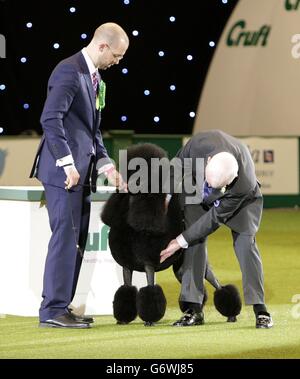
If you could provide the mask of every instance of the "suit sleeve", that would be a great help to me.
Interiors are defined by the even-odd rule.
[[[98,128],[95,138],[96,142],[96,162],[97,170],[98,170],[105,165],[112,163],[111,159],[109,157],[106,149],[104,145],[103,140],[101,133],[100,128]]]
[[[64,118],[70,108],[74,98],[79,88],[79,77],[78,73],[72,65],[61,65],[56,68],[49,79],[48,94],[41,117],[41,124],[50,150],[56,160],[63,157],[71,154],[71,151],[68,145],[64,128]]]
[[[214,232],[221,224],[225,224],[232,217],[233,217],[240,208],[245,200],[245,195],[241,194],[238,194],[233,197],[223,197],[218,207],[213,206],[210,210],[200,217],[198,220],[182,233],[183,236],[188,243],[189,244],[196,242],[196,241],[206,237],[210,234]]]

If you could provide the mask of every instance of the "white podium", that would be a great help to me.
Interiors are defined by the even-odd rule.
[[[44,194],[43,187],[0,187],[0,314],[9,314],[25,316],[37,316],[41,301],[44,266],[48,244],[51,233],[48,220],[48,214],[44,202]],[[112,303],[114,294],[118,287],[123,284],[122,268],[115,262],[110,253],[108,242],[109,227],[100,221],[100,213],[103,205],[113,191],[113,187],[97,187],[97,193],[92,196],[91,216],[87,243],[75,297],[72,304],[73,308],[79,312],[94,315],[112,314]],[[138,288],[147,284],[145,274],[134,272],[133,281]]]

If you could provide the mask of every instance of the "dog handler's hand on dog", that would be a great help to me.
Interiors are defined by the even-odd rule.
[[[181,248],[181,247],[177,241],[176,239],[172,240],[171,240],[166,249],[162,250],[160,254],[160,263],[164,262],[164,261],[172,255],[178,250]]]
[[[120,190],[122,190],[126,192],[128,192],[127,184],[123,179],[120,173],[119,173],[114,167],[110,169],[105,173],[110,184],[111,184],[116,187]]]
[[[70,189],[78,184],[80,177],[80,176],[75,166],[73,165],[69,165],[71,166],[67,166],[63,167],[66,175],[67,177],[64,183],[65,183],[66,186],[65,189]]]

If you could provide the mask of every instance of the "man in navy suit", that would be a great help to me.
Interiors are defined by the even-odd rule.
[[[93,319],[73,314],[69,307],[74,296],[82,261],[82,255],[87,239],[90,214],[90,193],[96,191],[97,174],[104,173],[107,177],[109,182],[126,191],[126,184],[111,162],[103,142],[100,129],[101,110],[104,105],[105,85],[101,78],[98,70],[104,70],[121,61],[129,45],[129,40],[125,31],[116,23],[106,23],[97,28],[89,45],[74,55],[60,62],[53,71],[48,82],[48,94],[41,117],[41,122],[44,133],[39,146],[30,177],[38,177],[44,186],[52,235],[49,243],[44,275],[42,302],[40,309],[40,326],[45,327],[80,328],[88,328]]]

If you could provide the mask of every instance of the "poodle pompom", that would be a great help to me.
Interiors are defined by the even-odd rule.
[[[138,293],[137,300],[137,308],[138,314],[141,319],[146,322],[156,322],[160,320],[164,316],[166,309],[166,299],[162,289],[159,285],[148,285],[148,286],[141,288]]]
[[[230,317],[236,316],[241,312],[242,304],[238,289],[233,285],[229,284],[224,286],[223,286],[215,291],[214,296],[214,303],[216,308],[223,316]]]
[[[116,292],[114,297],[113,304],[113,312],[114,316],[118,322],[126,324],[134,320],[137,316],[137,309],[136,305],[137,295],[138,292],[136,286],[122,285]]]

